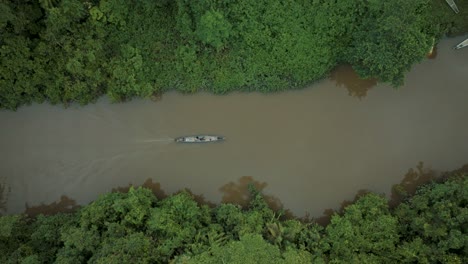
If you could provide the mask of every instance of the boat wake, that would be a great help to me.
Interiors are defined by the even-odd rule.
[[[170,142],[175,140],[172,138],[165,138],[163,139],[151,139],[141,140],[137,140],[137,143],[147,143],[164,142]]]

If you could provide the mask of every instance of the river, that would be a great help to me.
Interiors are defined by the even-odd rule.
[[[211,202],[242,200],[242,189],[248,181],[253,180],[262,188],[264,193],[272,196],[297,215],[321,216],[326,209],[339,208],[341,201],[352,199],[359,190],[365,189],[388,195],[392,185],[401,182],[410,169],[419,166],[422,172],[431,174],[458,168],[468,163],[468,49],[451,50],[462,38],[445,39],[438,45],[437,58],[427,59],[415,66],[407,76],[403,87],[395,89],[371,80],[359,80],[348,66],[340,66],[331,76],[305,89],[271,94],[249,93],[235,93],[224,96],[216,96],[205,93],[183,95],[174,92],[166,93],[160,101],[138,100],[117,104],[110,103],[104,97],[95,104],[82,107],[74,105],[66,109],[60,106],[34,104],[20,108],[17,112],[0,111],[0,170],[1,198],[0,205],[5,213],[19,213],[46,205],[65,208],[78,204],[86,204],[114,188],[146,183],[169,194],[186,187]],[[210,144],[175,144],[173,137],[200,133],[220,134],[227,138],[226,142]]]

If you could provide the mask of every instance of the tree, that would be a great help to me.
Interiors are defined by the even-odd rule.
[[[390,211],[384,198],[375,194],[367,194],[353,204],[346,207],[342,215],[335,214],[325,230],[313,223],[303,223],[297,220],[284,220],[280,218],[281,212],[273,212],[267,205],[261,194],[251,186],[251,200],[248,208],[243,210],[238,206],[227,204],[220,205],[213,209],[196,203],[188,192],[182,191],[158,202],[149,189],[131,187],[128,193],[112,193],[106,194],[74,213],[28,218],[24,216],[0,216],[0,263],[127,263],[131,262],[148,263],[327,263],[467,263],[468,179],[467,175],[460,175],[442,183],[433,183],[420,188],[415,195],[397,207],[394,212]]]
[[[202,253],[191,258],[181,258],[179,262],[186,263],[229,263],[236,264],[263,263],[267,264],[282,263],[311,263],[311,255],[307,252],[294,249],[289,249],[282,255],[278,247],[270,244],[263,239],[260,235],[255,235],[249,234],[241,237],[239,241],[233,241],[224,246],[213,248],[211,251]]]
[[[224,46],[230,34],[232,27],[228,21],[223,17],[222,13],[214,10],[209,10],[201,17],[197,27],[196,33],[199,39],[205,44],[211,45],[218,50]]]
[[[395,214],[398,218],[401,236],[404,243],[399,251],[402,258],[406,261],[453,263],[466,263],[468,260],[468,231],[467,227],[468,217],[468,177],[464,174],[449,180],[441,184],[433,183],[419,189],[416,194],[406,202],[402,204],[395,210]]]
[[[34,258],[38,260],[41,263],[51,263],[55,261],[57,253],[64,245],[61,239],[62,231],[66,230],[76,224],[77,218],[75,214],[63,214],[59,213],[59,214],[49,216],[39,215],[35,220],[33,226],[33,231],[30,236],[30,241],[29,243],[36,253]]]
[[[152,239],[143,237],[141,233],[146,232],[146,222],[150,215],[150,211],[156,202],[156,198],[149,189],[138,188],[138,189],[131,187],[128,193],[112,193],[102,196],[92,203],[79,211],[78,216],[79,217],[78,224],[70,227],[62,231],[62,239],[65,246],[57,253],[57,261],[61,263],[74,262],[83,263],[91,259],[98,261],[100,258],[103,261],[112,259],[121,250],[120,259],[133,258],[143,252],[149,256],[151,251],[148,246]],[[141,259],[147,259],[144,254]],[[131,248],[133,244],[136,248]],[[113,249],[111,245],[115,246]]]
[[[35,40],[42,29],[40,21],[42,14],[40,7],[36,1],[24,1],[20,2],[14,1],[1,0],[0,3],[0,99],[0,108],[6,108],[15,110],[18,106],[36,101],[40,102],[44,100],[44,96],[35,79],[31,77],[37,69],[38,65],[33,59],[33,51],[35,44]]]
[[[430,24],[429,4],[427,0],[406,1],[402,0],[396,0],[392,1],[369,1],[359,27],[353,34],[353,39],[350,47],[347,53],[347,61],[351,63],[353,67],[361,77],[366,78],[376,77],[381,81],[390,83],[395,86],[399,86],[403,84],[404,74],[408,72],[413,64],[422,60],[428,52],[430,47],[433,43],[433,39],[434,35],[430,34],[426,31]]]
[[[113,263],[153,263],[154,257],[153,242],[151,238],[140,232],[120,237],[114,237],[104,240],[99,248],[88,262],[102,264]]]
[[[326,228],[326,234],[325,241],[330,244],[330,261],[333,263],[390,263],[394,261],[393,253],[399,240],[397,224],[397,219],[390,214],[386,199],[375,194],[367,194],[355,203],[346,207],[343,216],[335,215],[332,217],[331,222]]]
[[[120,56],[113,57],[107,66],[110,75],[107,83],[108,87],[107,94],[113,101],[121,101],[127,98],[136,96],[147,97],[152,94],[153,90],[152,85],[145,80],[141,73],[146,71],[143,64],[143,59],[140,50],[137,48],[132,47],[128,45],[124,45],[121,49]]]
[[[401,0],[383,1],[373,0],[335,1],[257,0],[235,1],[143,0],[139,1],[111,0],[34,0],[16,1],[0,0],[0,108],[14,109],[24,104],[47,101],[53,104],[61,103],[67,105],[75,101],[83,105],[94,101],[100,96],[106,94],[114,101],[122,101],[135,97],[149,97],[156,93],[173,89],[183,92],[194,92],[205,90],[220,94],[238,90],[272,92],[304,86],[323,77],[338,63],[350,63],[363,78],[376,78],[399,87],[403,82],[404,74],[428,52],[429,48],[444,31],[456,32],[466,27],[461,15],[457,18],[447,15],[446,4],[441,12],[440,1],[424,0],[407,1]],[[430,13],[438,9],[435,17]]]
[[[182,192],[178,194],[167,198],[160,202],[157,207],[151,209],[151,213],[147,223],[148,234],[156,238],[158,256],[159,260],[164,262],[169,260],[179,253],[190,250],[193,247],[198,247],[193,245],[199,242],[201,234],[207,233],[207,227],[211,221],[211,217],[206,206],[199,207],[190,195],[186,192]]]
[[[45,17],[43,21],[45,28],[40,35],[40,41],[34,51],[34,56],[39,68],[33,77],[37,81],[48,101],[54,104],[61,103],[66,105],[74,101],[84,104],[95,101],[102,94],[105,87],[102,65],[106,60],[103,41],[106,36],[103,31],[99,30],[96,25],[90,18],[87,4],[79,0],[63,0],[50,7],[45,5]]]

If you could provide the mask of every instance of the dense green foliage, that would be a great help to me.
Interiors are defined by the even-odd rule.
[[[414,0],[410,1],[402,0],[394,0],[392,1],[368,1],[365,11],[361,11],[364,15],[360,20],[360,22],[352,34],[351,46],[346,55],[349,61],[361,76],[369,78],[374,76],[385,82],[389,82],[395,85],[399,85],[403,84],[403,73],[407,72],[413,64],[425,56],[432,44],[432,36],[436,36],[436,32],[431,31],[430,22],[426,16],[420,15],[426,13],[429,6],[427,0]]]
[[[362,77],[374,77],[397,86],[402,84],[404,75],[414,63],[422,59],[432,44],[442,33],[468,31],[465,20],[452,16],[449,6],[440,7],[442,0],[387,1],[367,0],[336,1],[324,0],[247,0],[239,1],[217,0],[209,1],[125,0],[0,0],[0,108],[15,109],[22,104],[47,101],[54,104],[75,102],[86,104],[106,93],[114,102],[133,97],[146,97],[172,89],[184,92],[208,90],[218,94],[235,90],[275,91],[303,86],[325,76],[337,63],[351,63]]]
[[[432,26],[438,28],[444,32],[449,36],[455,36],[465,34],[468,32],[468,1],[455,1],[456,4],[459,10],[459,14],[455,14],[449,6],[447,5],[446,0],[433,0],[431,6],[432,22]]]
[[[0,217],[0,263],[227,263],[453,263],[468,263],[468,175],[459,175],[440,183],[431,183],[424,186],[394,209],[390,209],[385,198],[371,193],[363,196],[354,203],[346,207],[343,213],[333,215],[331,222],[325,228],[313,223],[306,223],[293,219],[285,220],[267,206],[261,194],[251,187],[251,203],[245,210],[234,204],[222,204],[212,208],[196,203],[188,192],[181,192],[159,201],[149,189],[132,187],[128,193],[109,193],[74,213],[29,218],[17,215]]]

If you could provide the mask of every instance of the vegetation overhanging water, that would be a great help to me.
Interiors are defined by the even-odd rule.
[[[104,93],[117,102],[135,96],[147,97],[171,89],[187,92],[206,90],[221,93],[237,90],[275,91],[300,86],[323,77],[337,63],[351,63],[362,77],[374,77],[397,86],[402,83],[403,77],[413,64],[424,57],[433,40],[450,29],[460,30],[462,23],[435,9],[444,1],[392,1],[382,2],[352,1],[333,3],[326,1],[248,1],[237,3],[222,1],[194,3],[187,1],[141,1],[135,2],[105,1],[50,0],[1,3],[1,51],[0,108],[15,109],[25,103],[46,101],[67,104],[74,101],[86,104]],[[282,219],[266,205],[260,193],[252,189],[252,200],[248,209],[244,211],[232,204],[224,204],[212,209],[196,204],[188,193],[181,193],[159,201],[146,189],[131,189],[127,194],[110,193],[72,214],[60,214],[29,219],[19,215],[0,217],[1,262],[50,263],[82,263],[149,262],[202,263],[237,262],[249,259],[265,263],[353,262],[360,263],[425,262],[468,263],[466,222],[468,218],[467,174],[458,174],[443,182],[426,185],[394,209],[389,209],[384,198],[370,193],[346,208],[343,214],[334,216],[326,229],[312,223]]]
[[[373,78],[399,86],[413,64],[423,59],[434,43],[444,34],[458,34],[468,31],[467,18],[468,3],[459,3],[460,13],[455,16],[444,0],[340,1],[267,0],[257,1],[134,1],[28,0],[24,1],[2,1],[0,27],[0,59],[0,108],[15,109],[24,104],[47,101],[53,104],[77,102],[85,105],[106,93],[113,101],[121,101],[135,97],[157,96],[165,91],[174,89],[183,92],[209,91],[219,93],[242,90],[270,92],[300,87],[324,77],[337,64],[350,63],[362,78]]]

